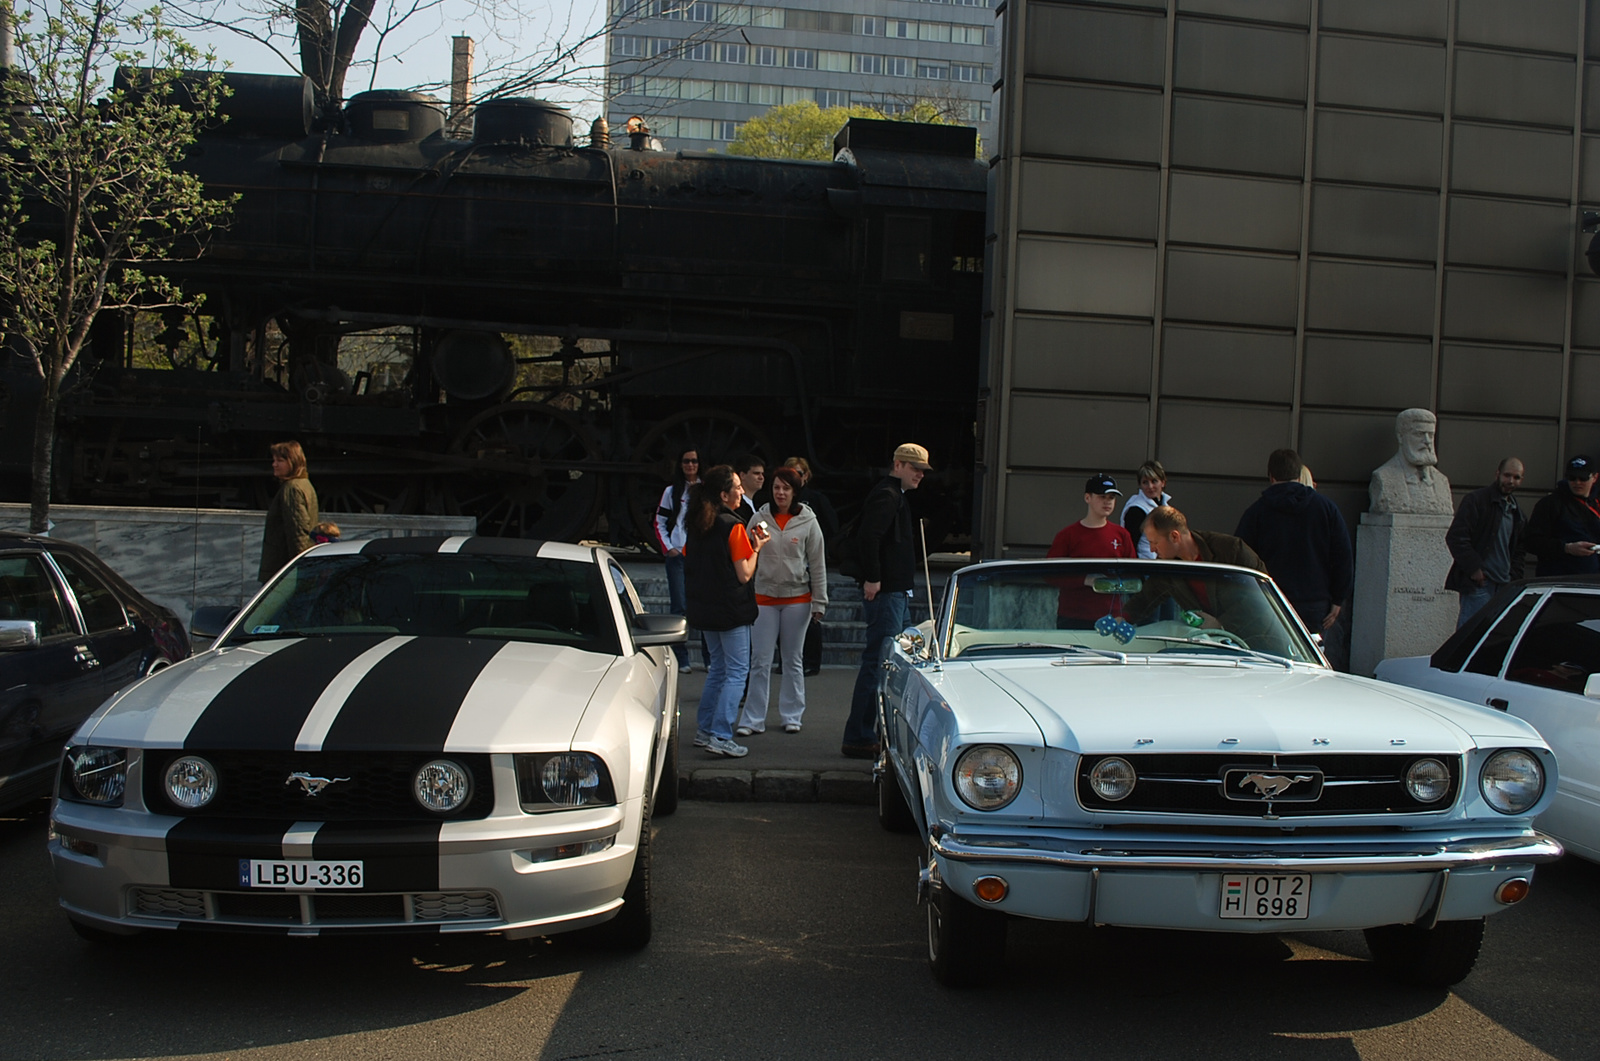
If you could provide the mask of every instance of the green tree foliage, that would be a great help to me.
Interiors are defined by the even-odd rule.
[[[187,304],[181,292],[150,267],[175,255],[196,253],[206,233],[225,218],[231,201],[207,198],[197,178],[176,168],[202,127],[214,122],[223,91],[220,76],[196,72],[204,57],[163,23],[160,8],[136,9],[120,0],[45,0],[38,10],[15,12],[17,72],[4,83],[8,106],[0,126],[0,333],[9,356],[23,356],[41,382],[33,451],[30,528],[41,533],[48,525],[55,420],[64,382],[86,344],[92,322],[101,311]],[[138,75],[111,82],[116,68],[142,68]],[[0,0],[0,18],[13,19],[12,0]]]
[[[795,103],[774,106],[761,115],[745,122],[728,148],[729,154],[751,157],[830,161],[834,158],[833,138],[849,119],[855,117],[933,124],[956,124],[935,101],[919,100],[900,113],[890,116],[874,108],[863,106],[820,108],[814,101],[803,100]]]

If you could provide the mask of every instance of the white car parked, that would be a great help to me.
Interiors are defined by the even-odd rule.
[[[1430,657],[1406,657],[1382,661],[1375,672],[1380,680],[1426,690],[1504,711],[1533,724],[1555,752],[1561,770],[1554,800],[1538,820],[1538,827],[1556,837],[1573,853],[1600,862],[1600,577],[1579,577],[1528,580],[1508,586]]]
[[[927,902],[929,959],[937,979],[954,985],[988,981],[1001,969],[1007,917],[1230,933],[1364,929],[1374,957],[1390,974],[1410,982],[1442,986],[1465,978],[1476,960],[1486,917],[1526,897],[1535,865],[1559,857],[1561,846],[1531,827],[1553,798],[1556,760],[1532,726],[1504,713],[1331,671],[1270,579],[1242,568],[1168,561],[1045,560],[982,563],[952,575],[936,620],[902,634],[886,663],[880,714],[879,811],[885,827],[920,831],[927,846],[919,890]]]
[[[320,545],[291,562],[225,629],[206,630],[208,616],[196,615],[197,633],[219,634],[212,649],[145,679],[111,698],[78,729],[62,760],[48,846],[65,912],[80,933],[95,941],[151,929],[267,930],[302,936],[359,931],[502,932],[512,938],[593,927],[600,942],[635,948],[650,940],[650,821],[677,806],[677,670],[666,646],[685,637],[683,618],[646,615],[622,568],[603,550],[556,543],[488,538],[402,539]]]

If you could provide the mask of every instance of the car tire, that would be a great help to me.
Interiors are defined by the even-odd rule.
[[[585,932],[588,941],[598,946],[614,950],[639,950],[649,944],[652,933],[651,841],[652,809],[651,802],[646,798],[633,869],[623,894],[623,906],[614,918]]]
[[[916,827],[916,821],[900,787],[893,765],[885,759],[881,770],[875,771],[874,783],[876,792],[879,825],[888,832],[905,834],[913,832]]]
[[[74,932],[83,940],[97,947],[112,948],[125,948],[133,946],[143,939],[143,933],[138,931],[122,933],[106,930],[71,917],[67,919]]]
[[[671,816],[678,808],[680,795],[679,790],[679,720],[675,710],[673,720],[667,739],[667,748],[654,799],[653,815],[658,816]]]
[[[1460,982],[1472,971],[1479,953],[1484,933],[1486,917],[1471,920],[1444,921],[1429,929],[1416,925],[1390,925],[1366,929],[1364,934],[1374,962],[1385,975],[1398,982],[1412,986],[1430,988],[1447,988]]]
[[[998,911],[983,909],[956,895],[946,887],[935,888],[926,905],[928,910],[928,953],[930,967],[936,980],[945,987],[962,988],[975,986],[981,982],[990,982],[1003,964],[1005,946],[1006,916]]]

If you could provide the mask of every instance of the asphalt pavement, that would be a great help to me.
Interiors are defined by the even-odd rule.
[[[1589,1061],[1600,1038],[1600,867],[1571,859],[1540,870],[1530,900],[1491,920],[1479,969],[1454,992],[1398,989],[1374,974],[1359,932],[1244,936],[1123,930],[1013,921],[1007,957],[986,989],[958,992],[937,988],[924,965],[922,913],[912,900],[918,841],[881,832],[869,807],[689,802],[656,825],[656,937],[641,954],[608,955],[560,938],[509,942],[496,937],[294,940],[182,936],[125,949],[100,950],[78,941],[54,906],[41,807],[0,823],[0,883],[9,905],[0,933],[0,1057],[37,1059],[167,1058],[308,1059],[477,1059],[886,1059],[971,1061],[972,1057],[1228,1061],[1520,1061],[1535,1058]]]

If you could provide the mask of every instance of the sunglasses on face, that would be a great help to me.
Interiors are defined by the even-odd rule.
[[[687,464],[698,464],[699,460],[696,458],[683,458],[680,463]]]

